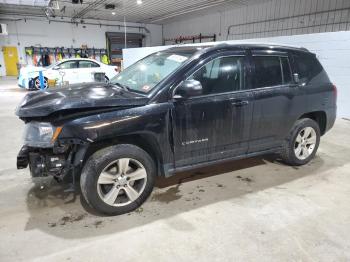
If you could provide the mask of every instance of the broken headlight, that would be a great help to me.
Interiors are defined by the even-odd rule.
[[[45,122],[37,122],[33,121],[31,122],[30,122],[25,125],[24,138],[24,144],[31,147],[40,147],[45,148],[52,147],[54,143],[62,129],[62,127],[55,127],[50,124],[51,123]]]

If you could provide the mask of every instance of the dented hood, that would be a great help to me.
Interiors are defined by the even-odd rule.
[[[112,85],[101,83],[92,83],[88,84],[70,85],[69,87],[52,89],[47,91],[42,91],[32,92],[26,95],[22,101],[18,106],[16,110],[16,115],[20,117],[43,117],[55,112],[64,110],[81,109],[94,109],[112,107],[127,107],[140,106],[144,105],[148,102],[148,98],[136,93],[127,91]]]

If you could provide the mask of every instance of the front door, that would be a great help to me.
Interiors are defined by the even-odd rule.
[[[100,65],[92,61],[86,60],[80,60],[79,63],[79,82],[81,83],[94,82],[94,74],[100,72],[101,72],[101,70]]]
[[[175,158],[175,167],[179,167],[211,161],[219,160],[245,154],[248,149],[249,130],[252,116],[252,92],[244,90],[245,82],[245,56],[224,56],[218,57],[210,61],[200,68],[187,79],[195,79],[201,83],[203,90],[203,95],[176,100],[172,114],[173,120],[173,130]]]
[[[73,84],[79,83],[80,82],[79,75],[79,71],[78,66],[79,68],[78,60],[68,60],[70,61],[65,61],[60,64],[59,65],[59,73],[60,77],[59,80],[61,83],[62,79],[64,83]]]

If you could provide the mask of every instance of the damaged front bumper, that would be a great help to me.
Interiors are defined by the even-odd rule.
[[[70,145],[70,146],[59,147],[49,148],[38,148],[26,146],[23,146],[19,152],[17,158],[17,169],[23,169],[29,166],[30,172],[32,177],[41,177],[52,176],[61,180],[75,168],[82,164],[85,153],[87,147],[85,146]]]
[[[30,172],[32,177],[43,177],[51,175],[56,177],[65,176],[71,164],[67,155],[65,152],[61,153],[54,152],[52,148],[48,149],[40,148],[36,148],[25,146],[23,146],[18,154],[17,159],[17,169],[23,169],[29,166]]]

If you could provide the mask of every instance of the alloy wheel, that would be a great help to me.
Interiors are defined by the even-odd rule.
[[[124,206],[129,204],[135,201],[141,195],[145,188],[147,179],[147,174],[146,170],[142,164],[138,161],[134,159],[130,158],[121,158],[111,163],[106,167],[103,170],[100,174],[97,183],[97,190],[100,198],[107,204],[113,206]]]
[[[38,77],[36,80],[35,78],[35,82],[34,84],[36,89],[40,90],[41,88],[40,80]],[[48,83],[46,79],[44,79],[44,89],[47,89],[48,85]]]
[[[313,152],[315,148],[317,139],[317,135],[315,130],[311,127],[306,127],[302,129],[301,129],[296,137],[294,145],[294,149],[295,155],[299,160],[304,160],[310,156]]]

